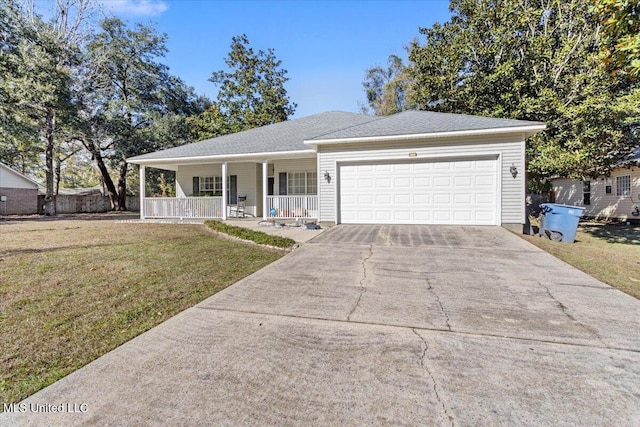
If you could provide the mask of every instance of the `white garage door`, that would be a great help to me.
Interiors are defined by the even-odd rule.
[[[339,203],[340,222],[345,223],[374,224],[441,224],[464,225],[497,225],[497,159],[489,159],[419,162],[360,164],[345,164],[340,166],[339,182],[340,186]]]

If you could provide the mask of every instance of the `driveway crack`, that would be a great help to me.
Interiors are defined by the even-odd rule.
[[[442,313],[445,317],[447,329],[451,332],[452,330],[450,323],[450,319],[447,313],[444,308],[439,296],[435,291],[427,274],[426,279],[426,280],[428,287],[427,289],[434,295]]]
[[[380,236],[387,242],[389,246],[393,246],[393,243],[391,239],[390,238],[390,226],[383,226],[380,230]]]
[[[369,255],[362,260],[361,265],[363,270],[363,274],[362,278],[359,283],[360,289],[360,293],[357,299],[348,316],[347,315],[347,320],[350,321],[352,316],[358,307],[363,296],[367,289],[365,283],[367,279],[367,269],[366,264],[369,259],[373,256],[373,246],[372,244],[368,246],[369,250]]]
[[[431,370],[425,362],[426,358],[426,354],[428,350],[428,345],[426,341],[414,328],[412,331],[421,341],[422,345],[422,350],[419,361],[420,366],[425,370],[431,379],[435,396],[438,402],[441,406],[445,416],[447,420],[448,419],[451,426],[454,426],[454,420],[453,416],[449,413],[445,404],[440,395],[438,390],[438,386],[434,376]]]
[[[550,291],[549,287],[538,281],[537,282],[540,286],[545,289],[548,296],[555,302],[562,312],[565,315],[572,321],[597,338],[597,339],[604,347],[608,348],[607,344],[603,341],[601,336],[593,329],[585,325],[579,321],[568,311],[567,307],[554,296]]]

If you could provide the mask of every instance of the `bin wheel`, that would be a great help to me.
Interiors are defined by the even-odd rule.
[[[552,241],[561,242],[563,239],[563,234],[560,232],[555,231],[551,231],[549,236]]]

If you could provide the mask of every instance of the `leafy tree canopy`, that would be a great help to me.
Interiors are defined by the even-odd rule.
[[[608,73],[600,60],[601,32],[588,0],[539,0],[524,2],[501,0],[452,0],[450,7],[452,15],[450,21],[419,30],[426,42],[414,41],[409,48],[409,62],[405,69],[410,79],[406,86],[403,107],[412,106],[428,110],[540,121],[547,123],[547,130],[528,139],[527,149],[529,175],[536,181],[555,175],[578,177],[608,173],[612,164],[628,153],[638,142],[637,128],[640,121],[640,94],[637,84],[624,76]]]
[[[627,73],[636,79],[640,77],[640,3],[636,0],[592,0],[596,13],[603,27],[604,33],[604,41],[601,47],[601,54],[609,71]]]
[[[199,117],[190,121],[199,139],[207,138],[254,128],[287,120],[295,112],[296,104],[291,102],[284,86],[289,79],[286,75],[287,71],[281,67],[281,61],[276,58],[273,49],[255,51],[250,46],[246,34],[232,38],[231,49],[225,61],[228,69],[213,72],[209,80],[220,88],[215,102]]]

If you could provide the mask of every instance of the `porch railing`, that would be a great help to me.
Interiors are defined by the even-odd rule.
[[[267,215],[271,218],[318,218],[318,195],[301,195],[299,196],[267,196]]]
[[[180,197],[176,198],[144,198],[144,218],[222,218],[222,197],[187,197],[183,198]]]

